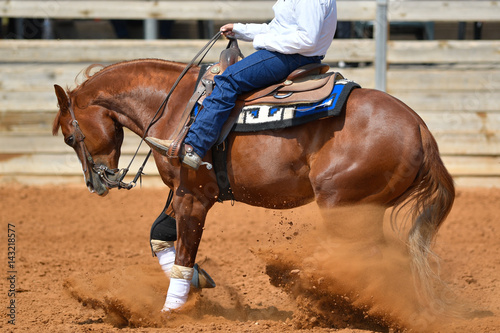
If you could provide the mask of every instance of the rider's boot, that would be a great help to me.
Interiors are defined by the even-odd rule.
[[[179,158],[184,165],[194,170],[198,170],[200,165],[202,161],[201,157],[195,153],[192,146],[188,144],[182,144],[182,148],[179,154]],[[164,156],[168,156],[168,151],[174,140],[162,140],[157,138],[151,137],[146,137],[145,140],[148,145],[153,149]]]

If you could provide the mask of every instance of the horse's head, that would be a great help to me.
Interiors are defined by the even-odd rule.
[[[120,183],[121,173],[117,170],[121,145],[123,141],[123,129],[115,117],[114,113],[102,106],[85,101],[85,105],[80,106],[75,97],[70,97],[60,86],[55,85],[55,92],[58,100],[59,111],[54,121],[53,134],[56,135],[61,127],[65,143],[74,149],[82,165],[85,181],[89,190],[103,196],[107,194],[110,188],[115,187]]]

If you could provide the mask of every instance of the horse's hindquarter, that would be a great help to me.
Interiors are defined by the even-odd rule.
[[[350,95],[345,110],[345,121],[342,129],[335,132],[334,138],[327,143],[318,154],[311,168],[311,180],[317,196],[318,205],[331,206],[341,204],[374,203],[388,206],[395,199],[401,196],[414,182],[420,168],[423,156],[421,139],[419,127],[422,123],[420,118],[408,107],[398,100],[384,92],[368,89],[355,89]]]
[[[352,92],[344,112],[340,116],[316,121],[303,125],[282,130],[261,132],[254,134],[234,135],[228,158],[228,171],[234,195],[237,200],[254,205],[275,208],[289,208],[302,205],[316,199],[320,206],[331,206],[364,202],[387,205],[400,196],[413,184],[422,160],[422,150],[419,130],[420,120],[411,110],[399,101],[384,93],[375,90],[357,89]]]

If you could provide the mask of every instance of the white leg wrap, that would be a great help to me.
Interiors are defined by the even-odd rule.
[[[170,283],[168,291],[166,300],[162,311],[167,312],[171,310],[179,308],[185,304],[187,300],[190,289],[191,284],[191,280],[195,269],[187,267],[177,265],[173,265],[170,274]]]
[[[162,269],[169,278],[170,276],[171,270],[174,265],[175,259],[176,254],[175,247],[171,246],[173,247],[168,248],[156,253],[156,257],[157,256]]]
[[[174,241],[166,241],[151,239],[151,245],[154,252],[157,253],[166,249],[174,247]]]
[[[191,281],[185,279],[171,278],[169,287],[168,292],[165,303],[163,307],[162,312],[167,312],[171,310],[179,308],[185,304],[188,298],[189,290],[190,292]]]
[[[173,241],[163,241],[151,239],[152,247],[155,253],[158,258],[160,264],[167,277],[170,277],[170,273],[171,269],[174,264],[175,258],[176,253],[174,243]]]
[[[171,276],[172,278],[183,279],[191,281],[192,278],[194,273],[194,268],[186,267],[177,265],[173,265],[172,269],[171,270]]]

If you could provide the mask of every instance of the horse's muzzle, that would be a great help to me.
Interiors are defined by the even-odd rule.
[[[91,193],[95,193],[99,195],[100,196],[105,196],[108,194],[109,190],[105,184],[101,181],[101,177],[91,169],[88,173],[88,178],[86,174],[85,176],[86,186]]]

